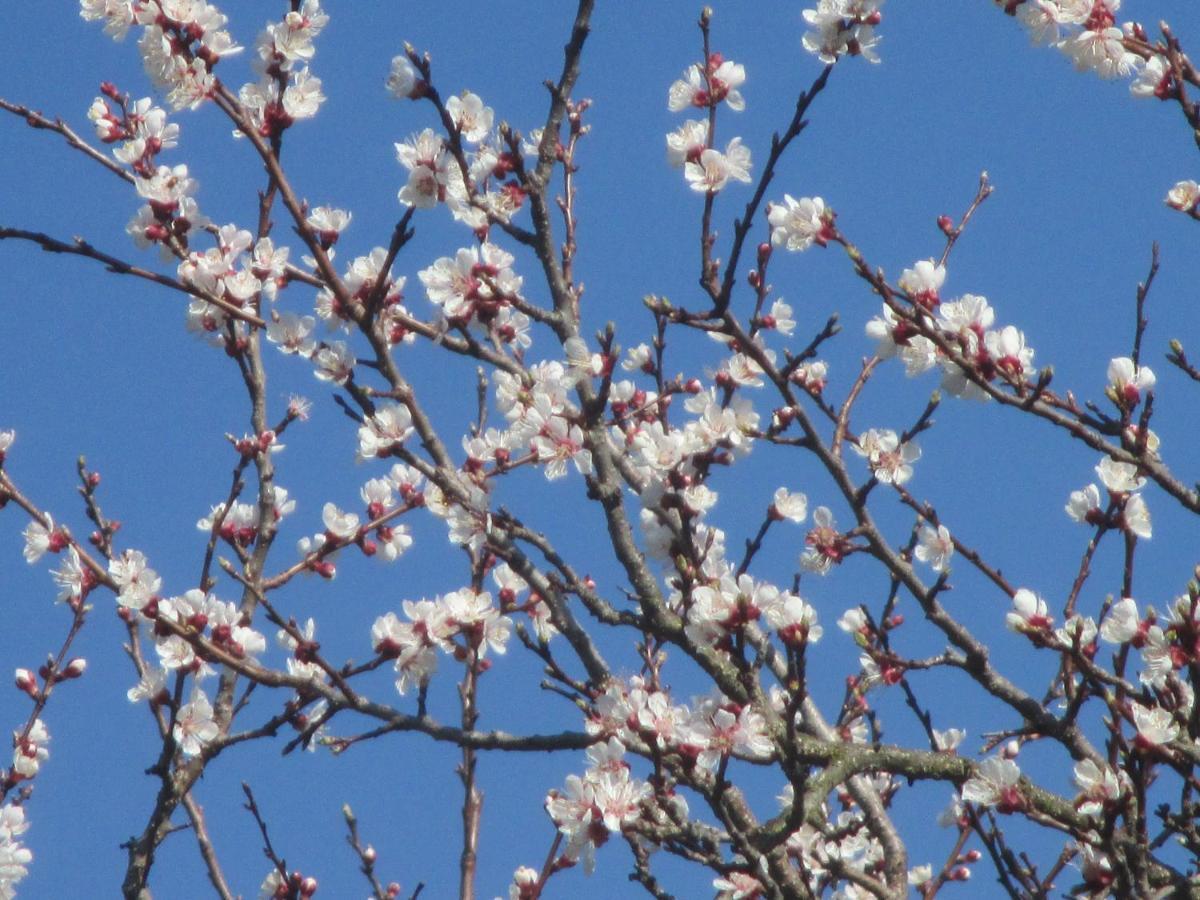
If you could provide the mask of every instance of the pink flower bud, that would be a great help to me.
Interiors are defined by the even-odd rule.
[[[374,847],[369,845],[363,850],[363,859],[369,864],[373,864],[377,858],[377,853]]]
[[[18,669],[15,672],[15,684],[17,688],[31,697],[36,700],[38,694],[37,681],[33,673],[26,669]]]
[[[63,680],[80,678],[87,669],[87,664],[84,658],[78,657],[70,660],[61,673],[61,677]]]
[[[964,866],[959,866],[952,870],[949,876],[950,880],[957,881],[966,881],[970,879],[971,875],[970,869]]]

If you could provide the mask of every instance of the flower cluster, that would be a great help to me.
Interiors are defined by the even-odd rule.
[[[478,95],[468,91],[445,102],[445,111],[454,129],[455,142],[449,143],[429,127],[394,145],[397,159],[408,173],[405,185],[398,193],[399,202],[404,206],[427,210],[443,203],[455,218],[480,235],[486,235],[492,222],[508,223],[524,203],[526,192],[519,174],[523,172],[524,162],[521,154],[536,154],[541,132],[531,133],[529,141],[523,142],[519,153],[504,141],[495,127],[495,113]],[[395,57],[387,85],[393,96],[417,98],[426,94],[427,86],[407,57]]]
[[[711,195],[723,189],[731,180],[750,183],[750,151],[738,137],[731,138],[723,152],[713,147],[711,126],[707,120],[686,120],[680,127],[666,137],[668,162],[674,167],[682,167],[687,181],[692,190]],[[745,102],[738,88],[745,82],[744,66],[725,59],[718,53],[712,53],[704,64],[696,63],[688,67],[681,78],[672,84],[668,93],[668,107],[673,113],[691,108],[715,110],[722,102],[735,112],[744,110]]]
[[[161,151],[178,146],[179,125],[167,121],[165,110],[154,105],[150,97],[131,102],[111,85],[105,83],[102,88],[108,98],[97,97],[88,111],[88,118],[94,124],[98,138],[106,144],[122,143],[112,151],[116,159],[130,166],[138,177],[149,178],[155,173],[154,159]],[[109,104],[116,103],[116,110]]]
[[[989,396],[983,385],[999,380],[1010,385],[1019,392],[1024,392],[1033,369],[1034,350],[1025,344],[1025,334],[1012,325],[994,329],[995,311],[983,296],[964,294],[955,301],[943,302],[939,292],[946,278],[945,267],[925,259],[903,271],[898,283],[910,305],[906,308],[884,303],[881,315],[870,320],[865,328],[867,336],[877,341],[876,354],[882,359],[895,358],[902,360],[908,377],[915,377],[936,367],[942,368],[942,388],[954,396],[985,401]]]
[[[589,766],[582,777],[574,775],[567,776],[564,791],[552,790],[546,798],[546,811],[567,840],[563,856],[568,862],[582,860],[589,875],[595,866],[594,850],[606,842],[610,834],[618,834],[641,817],[641,804],[651,796],[652,790],[648,784],[631,776],[628,764],[623,761],[625,747],[615,736],[604,743],[595,744],[587,753]]]
[[[1126,29],[1117,26],[1115,15],[1121,4],[1121,0],[1019,0],[1013,5],[1018,18],[1029,31],[1030,39],[1036,44],[1046,44],[1058,48],[1071,59],[1079,71],[1093,71],[1107,79],[1139,75],[1131,89],[1135,96],[1160,95],[1168,89],[1170,76],[1160,57],[1154,57],[1143,68],[1141,58],[1125,47]],[[1131,36],[1133,26],[1127,26]]]
[[[0,897],[11,898],[16,896],[15,887],[27,874],[27,866],[32,860],[34,854],[17,839],[28,829],[24,808],[14,804],[7,804],[0,807]]]
[[[437,649],[463,659],[467,654],[481,661],[489,649],[503,655],[512,629],[512,621],[497,610],[490,593],[464,588],[429,600],[403,601],[402,608],[408,621],[402,621],[391,611],[377,619],[371,628],[372,644],[377,654],[394,660],[397,690],[403,695],[412,687],[424,688],[437,668]]]
[[[268,24],[256,40],[254,66],[259,75],[259,80],[241,86],[238,97],[247,119],[246,125],[265,138],[276,138],[296,121],[314,117],[325,99],[320,78],[312,75],[307,65],[315,53],[313,42],[328,22],[328,15],[321,10],[319,0],[304,0],[295,10],[288,12],[282,21]],[[240,127],[234,131],[235,138],[243,135]]]
[[[203,0],[80,0],[80,16],[86,20],[104,22],[104,31],[116,40],[122,39],[135,24],[143,28],[138,44],[146,71],[157,88],[167,93],[167,99],[175,109],[196,108],[212,96],[217,85],[212,70],[220,60],[241,50],[224,27],[228,19],[213,5]]]
[[[874,30],[883,18],[880,9],[884,0],[819,0],[816,8],[803,11],[803,19],[813,29],[805,34],[802,41],[804,48],[830,66],[843,55],[860,56],[872,63],[880,62],[875,50],[879,40]]]

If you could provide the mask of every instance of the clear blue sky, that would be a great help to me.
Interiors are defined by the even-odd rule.
[[[962,213],[984,168],[997,189],[953,254],[945,294],[986,294],[1002,321],[1020,326],[1059,386],[1101,401],[1107,360],[1130,352],[1133,292],[1159,240],[1164,264],[1149,305],[1146,360],[1160,374],[1157,432],[1187,481],[1198,417],[1184,381],[1161,361],[1168,339],[1198,333],[1196,225],[1161,202],[1176,180],[1200,177],[1195,145],[1173,106],[1130,98],[1125,86],[1074,73],[1060,53],[1037,47],[988,1],[887,4],[879,66],[843,61],[809,115],[811,124],[781,165],[770,197],[820,195],[839,212],[839,225],[888,275],[941,251],[936,216]],[[47,256],[26,243],[0,242],[5,343],[0,372],[0,427],[19,431],[9,470],[36,502],[85,535],[72,469],[79,453],[102,473],[105,511],[124,522],[118,546],[143,549],[173,594],[195,585],[205,538],[194,525],[224,494],[233,457],[222,435],[247,430],[246,402],[235,366],[184,331],[181,297],[107,274],[92,262]],[[434,123],[428,106],[391,101],[381,84],[404,40],[433,54],[435,81],[445,96],[468,87],[522,131],[545,118],[543,79],[557,75],[571,14],[567,3],[522,3],[519,15],[476,1],[451,5],[335,3],[313,65],[329,98],[319,117],[288,132],[283,159],[300,195],[354,212],[339,254],[345,260],[385,243],[400,210],[394,195],[404,181],[391,144]],[[664,161],[664,136],[680,119],[666,109],[667,88],[699,54],[695,3],[599,4],[577,94],[594,99],[580,161],[580,258],[588,326],[614,321],[625,347],[651,336],[641,297],[652,292],[695,306],[700,199]],[[225,752],[197,789],[234,888],[252,897],[267,869],[237,783],[250,781],[287,861],[321,880],[320,898],[366,894],[344,838],[339,806],[350,802],[379,854],[381,875],[440,899],[457,890],[459,792],[452,755],[421,737],[389,737],[335,759],[324,753],[277,757],[282,741]],[[157,783],[142,773],[155,756],[150,717],[123,697],[133,680],[109,597],[96,595],[97,609],[79,643],[89,673],[56,695],[45,717],[54,739],[28,811],[34,861],[22,897],[108,896],[125,868],[120,843],[143,827]],[[947,401],[912,483],[963,539],[984,549],[1012,580],[1056,599],[1067,591],[1086,537],[1061,514],[1068,493],[1093,480],[1094,454],[1008,411]],[[105,250],[152,267],[156,256],[133,249],[123,230],[139,204],[130,188],[48,135],[0,117],[0,224],[86,238]],[[6,10],[0,38],[0,96],[63,117],[83,134],[99,81],[113,81],[137,98],[150,92],[132,41],[118,46],[75,14],[74,4],[15,4]],[[370,622],[400,602],[457,588],[468,577],[440,522],[415,519],[416,548],[392,568],[345,554],[335,583],[302,582],[285,596],[288,614],[318,619],[323,649],[335,660],[368,656]],[[800,47],[802,3],[716,4],[713,47],[747,67],[746,112],[721,118],[722,136],[741,134],[761,166],[771,132],[786,125],[795,97],[821,69]],[[279,412],[293,391],[314,399],[312,422],[289,434],[278,477],[301,504],[278,546],[274,569],[292,561],[293,539],[318,529],[322,503],[356,506],[358,484],[375,473],[352,465],[355,431],[300,361],[271,355],[270,394]],[[544,792],[583,767],[582,753],[550,757],[485,757],[480,896],[502,895],[517,864],[539,866],[554,832],[541,809]],[[846,329],[828,352],[837,397],[872,347],[861,329],[879,308],[838,251],[776,258],[771,279],[809,335],[836,309]],[[38,665],[66,629],[45,565],[26,567],[20,553],[21,513],[0,514],[0,673]],[[252,226],[261,167],[215,108],[177,115],[182,141],[162,161],[185,162],[201,183],[200,205],[215,222]],[[856,563],[801,587],[827,627],[811,663],[817,696],[835,704],[858,655],[833,623],[847,606],[877,600],[887,587],[879,572]],[[585,507],[578,477],[546,487],[532,478],[511,487],[509,498],[617,599],[621,582],[592,541],[599,519]],[[538,666],[515,646],[486,679],[481,727],[550,731],[580,724],[564,702],[536,689]],[[780,483],[833,505],[833,492],[809,461],[757,452],[740,478],[725,478],[718,518],[737,548]],[[1137,598],[1160,605],[1180,591],[1200,552],[1198,531],[1151,492],[1156,536],[1142,549]],[[982,635],[995,635],[995,658],[1026,686],[1039,685],[1046,664],[1003,628],[1006,599],[959,566],[953,608]],[[459,434],[474,413],[474,366],[417,348],[402,363],[446,434]],[[935,381],[908,382],[890,366],[862,400],[858,422],[901,430],[920,411]],[[415,273],[466,241],[441,210],[416,217],[417,235],[398,261],[412,309],[427,310]],[[162,848],[152,885],[162,898],[205,896],[202,866],[190,836],[173,835]],[[630,897],[627,851],[616,841],[600,851],[596,876],[572,872],[553,880],[552,896]],[[938,725],[967,727],[969,750],[999,722],[950,680],[927,679],[924,690],[943,698]],[[1122,11],[1150,23],[1167,16],[1186,43],[1200,47],[1200,12],[1190,5],[1129,0]],[[760,561],[762,576],[788,582],[804,531],[779,526]],[[249,46],[275,4],[230,2],[223,7],[240,42]],[[891,740],[919,740],[896,697],[876,696]],[[914,790],[900,822],[928,822],[950,792]],[[667,888],[681,896],[704,896],[711,876],[665,866]],[[1102,559],[1088,599],[1092,613],[1120,585],[1116,560]],[[950,838],[931,829],[912,844],[912,864],[942,859]],[[750,192],[737,185],[722,195],[716,220],[724,234]],[[24,721],[27,698],[0,690],[0,730]],[[713,350],[695,342],[669,365],[697,374]],[[245,56],[224,62],[218,73],[235,87],[248,78]],[[433,704],[447,718],[454,698],[445,666]],[[899,513],[884,518],[902,542],[909,520]],[[523,255],[517,270],[535,284],[533,258]],[[1066,790],[1070,773],[1060,766],[1047,782]],[[375,694],[399,702],[382,672]],[[307,299],[294,288],[285,301],[298,312]],[[763,809],[780,785],[761,783]],[[633,672],[634,656],[611,650]],[[983,877],[972,895],[992,896]]]

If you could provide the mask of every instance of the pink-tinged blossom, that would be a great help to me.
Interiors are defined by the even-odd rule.
[[[1109,643],[1118,644],[1123,644],[1133,639],[1139,632],[1141,624],[1136,602],[1133,598],[1126,597],[1113,604],[1101,624],[1099,632],[1102,639]]]
[[[1090,759],[1084,759],[1076,763],[1073,770],[1074,782],[1080,793],[1075,800],[1076,809],[1083,815],[1094,816],[1102,816],[1106,808],[1116,803],[1123,795],[1127,786],[1128,776],[1123,772],[1119,773],[1108,765],[1101,765]]]
[[[1024,808],[1025,802],[1019,790],[1020,771],[1015,761],[1001,756],[995,756],[987,759],[979,765],[975,775],[963,783],[960,793],[963,801],[988,806],[995,806],[1002,812],[1012,812]]]
[[[67,545],[67,538],[62,532],[55,529],[52,519],[47,514],[45,523],[35,520],[29,522],[23,532],[24,543],[23,555],[27,563],[32,564],[37,562],[48,552],[58,553]]]
[[[595,865],[594,855],[596,844],[607,841],[608,833],[600,820],[595,802],[595,788],[593,783],[573,774],[566,777],[564,791],[551,790],[546,799],[546,811],[568,842],[563,854],[570,860],[582,860],[585,872],[592,873]]]
[[[1085,652],[1094,645],[1097,635],[1097,626],[1092,618],[1073,614],[1062,626],[1055,630],[1055,635],[1060,645],[1065,648]]]
[[[480,246],[460,249],[453,258],[445,257],[436,260],[433,265],[418,273],[429,300],[439,307],[446,318],[452,320],[469,320],[473,318],[485,323],[493,320],[501,307],[509,303],[509,297],[518,297],[524,280],[515,274],[512,268],[514,257],[496,245],[486,242]]]
[[[80,16],[86,21],[103,21],[103,31],[115,40],[121,40],[127,35],[129,27],[134,24],[134,14],[131,0],[80,0]]]
[[[1123,41],[1124,35],[1119,27],[1102,27],[1095,30],[1085,29],[1061,42],[1060,47],[1079,71],[1094,71],[1103,78],[1110,79],[1129,76],[1135,73],[1141,58],[1125,49]]]
[[[819,641],[823,634],[823,629],[818,623],[816,610],[800,597],[794,594],[782,592],[779,601],[767,607],[765,617],[768,625],[776,631],[784,644],[794,647],[799,647]]]
[[[385,86],[389,93],[397,99],[410,99],[418,97],[423,93],[427,86],[420,78],[415,68],[405,55],[396,55],[391,61],[390,70],[385,82]]]
[[[940,303],[939,292],[946,279],[946,270],[944,266],[936,263],[931,259],[917,261],[913,267],[903,270],[898,282],[899,286],[914,303],[926,309],[932,309]]]
[[[326,98],[322,91],[322,80],[310,74],[309,70],[306,68],[292,74],[292,84],[284,90],[282,102],[283,111],[291,118],[297,120],[314,117]]]
[[[421,688],[429,682],[437,667],[437,655],[432,643],[430,623],[429,619],[420,615],[422,607],[406,601],[405,608],[414,621],[403,622],[393,613],[388,613],[376,620],[371,631],[372,645],[377,653],[395,660],[394,667],[398,676],[395,683],[399,693],[403,696],[413,687]],[[440,630],[440,626],[434,625],[432,630]]]
[[[782,299],[777,299],[772,304],[768,312],[759,318],[760,323],[763,328],[775,331],[785,336],[791,336],[796,324],[793,315],[793,308]]]
[[[1149,367],[1135,365],[1131,358],[1121,357],[1112,359],[1108,367],[1107,375],[1110,388],[1122,406],[1130,409],[1137,405],[1143,393],[1152,389],[1156,382],[1156,377]]]
[[[509,887],[508,900],[534,900],[538,895],[541,876],[538,870],[525,866],[521,866],[514,871],[512,881]]]
[[[267,325],[266,334],[268,341],[275,344],[283,354],[299,354],[306,357],[312,354],[316,344],[311,337],[315,322],[314,316],[299,316],[291,312],[284,312]]]
[[[1140,475],[1137,466],[1131,463],[1121,462],[1105,455],[1095,469],[1102,482],[1109,492],[1115,494],[1124,494],[1133,492],[1142,488],[1145,483],[1145,477]]]
[[[762,715],[748,706],[736,714],[722,706],[712,709],[709,703],[694,711],[692,720],[682,729],[679,739],[682,748],[696,754],[696,764],[702,768],[714,770],[722,759],[734,753],[756,759],[767,759],[774,753],[774,747],[766,732],[766,723]]]
[[[315,622],[311,617],[306,620],[304,629],[298,629],[298,638],[285,629],[279,629],[276,634],[276,643],[291,654],[286,661],[288,674],[294,677],[310,680],[320,680],[324,673],[320,665],[314,658],[314,653],[318,645],[315,640]]]
[[[740,137],[735,137],[727,145],[724,153],[712,148],[705,149],[700,155],[698,161],[688,161],[685,166],[685,176],[692,190],[702,193],[716,193],[725,187],[731,179],[745,183],[751,182],[750,169],[751,161],[749,148],[743,145]]]
[[[880,316],[873,318],[866,325],[865,332],[868,337],[877,341],[876,355],[883,359],[899,356],[904,363],[907,377],[914,377],[932,369],[938,363],[937,348],[929,339],[918,333],[914,324],[907,319],[899,316],[889,306],[884,305]]]
[[[1135,643],[1139,646],[1143,667],[1139,674],[1139,679],[1142,683],[1159,690],[1163,690],[1176,667],[1175,646],[1159,624],[1151,624],[1139,627],[1139,640]]]
[[[319,206],[311,210],[305,222],[320,239],[322,244],[327,248],[336,243],[341,233],[349,226],[353,214],[344,210],[323,206]]]
[[[1103,512],[1100,508],[1100,496],[1098,487],[1094,484],[1089,484],[1085,488],[1071,493],[1065,509],[1067,514],[1073,521],[1083,524],[1098,524],[1102,519]]]
[[[28,873],[28,864],[33,860],[33,854],[16,839],[28,829],[28,824],[23,807],[9,804],[0,808],[0,899],[11,900],[16,897],[15,887]]]
[[[1149,540],[1152,536],[1152,525],[1149,510],[1143,497],[1139,494],[1133,494],[1126,499],[1121,516],[1121,521],[1125,529],[1129,532],[1140,538]]]
[[[68,546],[58,568],[51,573],[53,579],[60,589],[56,600],[59,602],[80,600],[93,584],[93,576],[84,564],[78,552],[74,546]]]
[[[180,635],[170,634],[157,639],[154,646],[161,665],[164,669],[174,671],[189,671],[196,661],[196,657],[192,645]]]
[[[1028,28],[1031,42],[1037,45],[1055,45],[1059,40],[1061,32],[1060,27],[1064,20],[1062,11],[1057,0],[1026,0],[1017,9],[1017,16],[1024,26]]]
[[[826,507],[820,506],[813,513],[814,528],[809,531],[805,541],[807,546],[800,556],[800,565],[804,570],[823,575],[835,564],[839,564],[849,549],[849,542],[837,529],[832,512]]]
[[[783,203],[771,203],[768,208],[768,222],[771,227],[771,243],[776,246],[781,245],[793,252],[806,250],[814,243],[823,248],[834,234],[833,224],[834,216],[833,210],[826,207],[822,197],[803,197],[798,200],[785,193]]]
[[[256,49],[264,67],[275,66],[284,71],[291,71],[296,62],[309,62],[315,54],[314,40],[328,23],[329,16],[320,9],[319,0],[305,0],[297,9],[287,13],[282,22],[269,23],[257,38]]]
[[[169,670],[159,667],[147,667],[144,674],[136,685],[128,690],[126,695],[131,704],[146,700],[154,703],[163,702],[169,698],[166,687]]]
[[[1137,732],[1136,742],[1138,746],[1144,749],[1168,744],[1178,738],[1180,731],[1179,725],[1174,721],[1170,711],[1159,707],[1150,708],[1135,702],[1131,706],[1131,712]]]
[[[566,462],[570,461],[581,475],[589,475],[593,472],[592,453],[585,448],[582,428],[560,416],[552,416],[542,422],[539,432],[530,439],[530,447],[537,455],[538,461],[545,464],[544,474],[548,480],[555,480],[566,475]]]
[[[397,159],[409,172],[408,181],[397,197],[402,205],[420,208],[431,208],[444,199],[449,176],[448,171],[449,161],[442,139],[431,129],[427,128],[419,134],[410,137],[406,142],[395,144]]]
[[[867,459],[875,476],[881,483],[902,485],[912,478],[913,471],[912,463],[919,459],[921,454],[919,446],[915,442],[909,441],[901,443],[897,434],[891,429],[869,429],[860,436],[857,442],[851,445],[858,454]]]
[[[49,758],[49,752],[45,745],[49,742],[50,736],[44,721],[38,717],[25,733],[14,731],[13,744],[12,770],[22,778],[29,779],[35,777],[40,769],[41,764]]]
[[[1014,609],[1006,615],[1006,623],[1009,629],[1021,633],[1032,633],[1048,631],[1054,620],[1048,614],[1047,603],[1039,596],[1025,587],[1016,591],[1012,600]]]
[[[870,622],[862,609],[858,607],[854,607],[845,611],[837,623],[840,629],[856,638],[856,643],[860,643],[859,638],[869,636],[871,632]]]
[[[802,39],[802,46],[826,64],[834,64],[841,55],[860,55],[871,63],[879,63],[879,58],[873,49],[880,39],[874,35],[874,27],[881,19],[879,8],[884,0],[818,0],[816,8],[803,11],[803,18],[812,30],[805,33]]]
[[[1001,330],[987,332],[984,342],[991,364],[998,370],[1019,383],[1032,368],[1034,351],[1025,345],[1025,335],[1013,326],[1006,326]]]
[[[807,496],[802,493],[790,493],[786,487],[780,487],[775,491],[769,511],[769,516],[774,519],[791,521],[798,524],[804,521],[807,515]]]
[[[484,656],[489,648],[500,655],[506,653],[506,645],[511,633],[511,620],[500,615],[492,603],[492,595],[487,592],[477,592],[464,588],[443,596],[440,601],[445,607],[445,619],[447,628],[463,635],[480,657]]]
[[[691,594],[691,605],[688,612],[688,624],[685,629],[691,638],[699,643],[716,644],[729,633],[740,630],[746,623],[757,619],[781,600],[778,588],[766,583],[757,583],[748,575],[735,576],[727,574],[714,583],[693,587]]]
[[[625,826],[633,824],[640,818],[641,803],[652,795],[652,790],[647,783],[630,777],[626,768],[617,771],[589,772],[589,778],[593,786],[593,799],[599,819],[610,833],[620,833]]]
[[[140,610],[161,588],[161,579],[155,570],[149,568],[147,558],[139,551],[130,549],[123,552],[121,556],[110,561],[108,568],[109,574],[118,587],[117,601],[120,606]]]
[[[339,385],[344,385],[349,381],[357,364],[357,359],[347,344],[341,341],[335,341],[330,344],[323,344],[312,357],[316,367],[314,374],[319,380],[332,382]]]
[[[401,445],[413,432],[412,416],[407,406],[399,403],[389,403],[377,406],[375,411],[358,430],[358,458],[362,460],[388,456],[393,450]]]
[[[473,93],[467,92],[460,96],[452,96],[446,102],[446,109],[455,125],[459,129],[462,139],[470,143],[479,143],[486,138],[492,127],[494,116],[492,108],[485,106],[481,98]]]
[[[726,875],[713,880],[712,887],[718,891],[717,900],[757,900],[765,895],[765,888],[758,880],[748,873],[740,872],[731,872]]]
[[[1168,206],[1186,213],[1194,213],[1200,205],[1200,184],[1193,180],[1184,180],[1175,184],[1167,194],[1165,201]]]
[[[1160,54],[1155,54],[1145,61],[1139,70],[1137,76],[1130,86],[1130,91],[1133,96],[1142,98],[1155,97],[1159,99],[1168,99],[1171,95],[1173,73],[1168,59]]]
[[[745,81],[745,71],[742,65],[721,58],[720,54],[713,54],[709,61],[707,83],[700,64],[693,64],[683,73],[683,77],[671,85],[668,96],[668,109],[674,113],[691,107],[706,108],[724,101],[733,111],[743,111],[745,106],[744,100],[738,89]]]
[[[918,560],[928,565],[936,572],[943,572],[946,568],[955,551],[954,544],[949,530],[943,525],[939,525],[935,528],[926,524],[920,530],[918,543],[915,549],[915,555]]]
[[[195,689],[189,702],[178,711],[173,730],[173,736],[184,756],[193,757],[203,752],[204,747],[218,737],[220,730],[214,718],[214,713],[210,702],[203,690]]]
[[[322,518],[327,534],[338,540],[347,541],[355,539],[358,535],[359,523],[359,516],[351,512],[344,512],[330,501],[323,505]]]
[[[963,729],[951,728],[944,731],[933,729],[933,737],[935,746],[938,752],[947,753],[955,753],[957,749],[965,738],[966,733]]]
[[[265,651],[267,645],[265,636],[246,625],[241,610],[233,603],[209,597],[206,607],[206,613],[212,641],[227,652],[239,659],[255,659]]]
[[[708,126],[704,120],[687,120],[674,131],[666,135],[667,153],[667,161],[674,168],[683,167],[686,163],[698,161],[703,151],[707,148]]]

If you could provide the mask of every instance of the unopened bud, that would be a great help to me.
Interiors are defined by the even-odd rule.
[[[401,891],[401,886],[395,882],[388,883],[385,893],[386,897],[390,900],[394,900],[394,898],[398,897]]]
[[[318,883],[316,879],[310,876],[303,879],[300,886],[300,897],[305,898],[312,897],[317,891],[318,887]]]
[[[377,860],[377,853],[375,849],[372,845],[368,845],[364,850],[362,855],[365,862],[372,864]]]
[[[953,220],[947,215],[938,216],[937,223],[938,227],[944,234],[948,236],[952,233],[954,226]]]
[[[36,700],[38,694],[37,681],[33,673],[26,669],[19,668],[15,672],[15,684],[17,688],[31,697]]]
[[[949,879],[953,881],[966,881],[970,879],[971,875],[970,869],[964,866],[959,866],[952,870],[949,875]]]
[[[983,856],[980,851],[976,849],[972,849],[963,855],[963,859],[967,862],[971,863],[976,862]]]
[[[64,680],[80,678],[86,670],[87,666],[87,662],[84,658],[79,657],[71,659],[62,672],[60,677]]]
[[[1014,740],[1009,740],[1004,746],[1001,751],[1001,755],[1005,758],[1010,760],[1014,759],[1018,756],[1020,749],[1020,745],[1018,741]]]
[[[87,477],[87,483],[90,488],[96,488],[101,482],[101,475],[97,472],[90,472]]]

